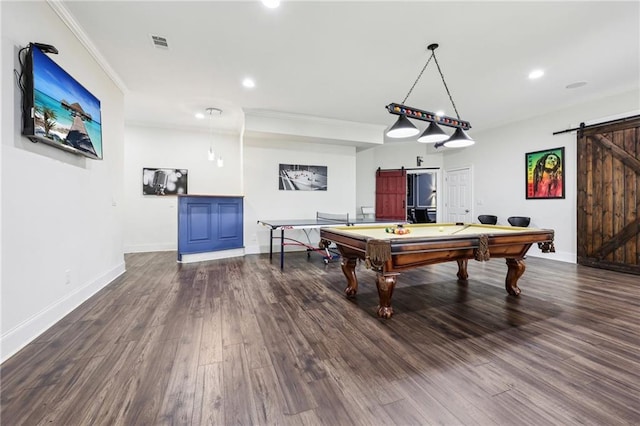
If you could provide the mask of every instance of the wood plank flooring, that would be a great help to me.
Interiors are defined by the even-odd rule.
[[[416,269],[400,275],[393,299],[395,314],[389,321],[376,318],[377,297],[373,272],[358,264],[359,294],[351,300],[342,295],[346,282],[337,261],[326,266],[319,256],[296,253],[286,254],[284,273],[265,254],[184,265],[177,264],[175,251],[126,255],[127,272],[1,365],[1,424],[9,425],[455,425],[640,425],[640,281],[637,276],[528,257],[527,269],[518,282],[523,294],[518,299],[507,295],[503,287],[507,268],[503,259],[469,263],[469,285],[457,285],[455,262]]]

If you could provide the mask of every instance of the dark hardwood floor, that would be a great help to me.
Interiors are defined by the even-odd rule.
[[[127,272],[1,365],[1,421],[3,425],[400,425],[640,425],[640,277],[530,257],[519,285],[523,293],[518,299],[507,295],[503,287],[507,268],[502,258],[483,263],[469,261],[469,285],[457,285],[455,262],[416,269],[400,275],[393,299],[395,314],[389,321],[376,318],[377,295],[373,273],[359,264],[360,293],[352,300],[342,295],[346,282],[338,262],[325,265],[320,257],[301,253],[287,254],[284,272],[264,254],[186,265],[177,264],[174,251],[126,255]]]

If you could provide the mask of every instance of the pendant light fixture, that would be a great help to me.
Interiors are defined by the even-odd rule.
[[[417,140],[418,142],[425,143],[434,143],[441,142],[449,138],[449,137],[439,125],[435,122],[431,122],[425,130]]]
[[[464,131],[471,128],[471,123],[461,120],[458,112],[439,65],[434,51],[440,46],[434,42],[427,47],[432,53],[427,61],[407,94],[401,104],[392,103],[386,106],[388,112],[399,116],[397,121],[389,130],[386,135],[391,138],[401,138],[414,136],[420,132],[416,127],[408,118],[411,118],[429,122],[429,125],[417,140],[422,143],[434,143],[436,148],[441,146],[450,147],[462,147],[472,145],[476,142]],[[435,114],[431,112],[418,109],[406,106],[404,104],[420,79],[426,68],[432,59],[435,62],[442,81],[451,102],[456,113],[456,118]],[[451,137],[446,134],[441,126],[451,127],[456,129]]]
[[[443,146],[450,148],[457,148],[471,146],[476,142],[461,128],[456,128],[452,136],[446,140],[447,141],[442,142]]]
[[[205,109],[209,116],[209,124],[210,140],[210,144],[208,152],[208,160],[214,162],[212,161],[216,161],[218,167],[223,167],[224,162],[221,156],[216,157],[216,155],[213,146],[214,139],[213,124],[213,116],[219,116],[222,114],[222,110],[220,108],[210,107]]]
[[[387,133],[387,136],[391,138],[404,138],[413,136],[419,133],[419,129],[404,116],[404,115],[400,115],[397,120],[395,124],[391,127]]]

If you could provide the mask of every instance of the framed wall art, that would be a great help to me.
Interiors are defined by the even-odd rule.
[[[327,191],[327,166],[304,165],[284,164],[279,164],[279,190],[310,191]]]
[[[145,168],[143,169],[143,195],[164,196],[170,195],[187,194],[187,187],[188,169]]]
[[[526,177],[526,199],[565,199],[564,160],[564,147],[540,151],[525,153]]]

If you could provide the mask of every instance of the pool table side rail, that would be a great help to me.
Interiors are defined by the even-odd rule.
[[[480,246],[481,236],[486,235],[488,243],[489,256],[493,258],[509,258],[522,259],[534,243],[552,242],[554,237],[554,230],[538,230],[530,229],[526,232],[498,234],[451,235],[432,237],[415,237],[409,238],[405,235],[401,238],[390,238],[385,240],[391,247],[391,258],[385,263],[384,270],[388,272],[401,271],[419,266],[439,263],[463,259],[476,259],[476,251]],[[359,237],[353,232],[332,228],[323,228],[321,232],[321,238],[335,243],[344,257],[356,256],[362,260],[366,259],[367,246],[368,242],[376,239],[365,237]]]

